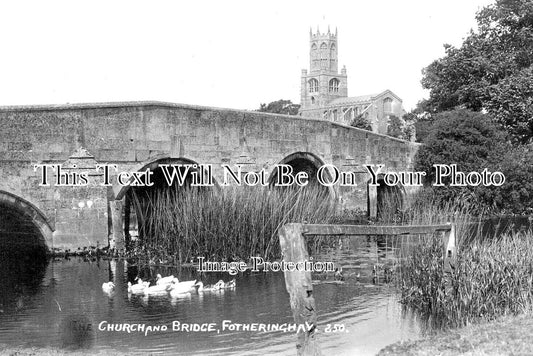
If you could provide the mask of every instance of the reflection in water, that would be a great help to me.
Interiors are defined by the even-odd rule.
[[[34,296],[39,295],[41,287],[41,282],[44,276],[48,262],[45,256],[40,249],[21,251],[0,246],[0,279],[1,283],[0,300],[0,313],[7,314],[20,312],[25,309],[27,303],[31,301]]]
[[[227,281],[233,278],[226,274],[205,274],[201,276],[191,269],[149,268],[140,269],[123,261],[86,261],[74,258],[34,264],[30,261],[2,259],[2,280],[13,288],[3,288],[0,294],[3,311],[0,315],[0,342],[13,346],[67,348],[89,348],[99,351],[118,350],[129,353],[183,354],[212,353],[223,355],[245,354],[260,355],[277,353],[291,355],[295,353],[295,333],[282,331],[264,332],[237,330],[237,328],[222,330],[223,323],[234,325],[258,323],[273,324],[294,323],[282,273],[246,273],[237,276],[237,288],[209,293],[191,293],[174,299],[167,295],[160,296],[128,295],[127,284],[138,276],[153,283],[157,274],[178,276],[180,280],[200,279],[208,285],[222,278]],[[350,355],[357,354],[373,354],[386,345],[402,339],[415,338],[421,333],[420,323],[414,315],[402,311],[393,287],[382,280],[385,266],[393,265],[399,241],[384,237],[331,239],[332,243],[312,253],[316,261],[332,261],[343,266],[344,282],[334,284],[333,274],[315,274],[315,298],[319,316],[320,343],[324,354]],[[178,325],[215,323],[219,332],[194,332],[174,331],[171,326]],[[113,294],[107,295],[102,291],[102,282],[113,281],[116,286]],[[338,332],[325,332],[328,326],[342,325],[345,330]],[[131,325],[128,333],[124,325]],[[137,330],[144,324],[144,332]]]

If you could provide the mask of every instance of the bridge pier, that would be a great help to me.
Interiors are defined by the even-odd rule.
[[[109,200],[109,203],[111,215],[111,233],[109,237],[109,247],[116,250],[120,253],[125,251],[125,239],[123,219],[123,202],[120,200]]]
[[[368,184],[367,187],[368,191],[367,202],[367,212],[369,217],[374,219],[377,218],[378,203],[377,196],[377,186],[375,186]]]

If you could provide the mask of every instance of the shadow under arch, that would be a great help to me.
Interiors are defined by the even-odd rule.
[[[308,186],[315,187],[317,186],[326,189],[331,197],[337,197],[336,191],[334,186],[327,186],[320,184],[317,178],[317,173],[320,167],[321,167],[325,164],[323,160],[315,154],[308,152],[296,152],[287,156],[280,161],[272,171],[268,179],[269,186],[273,187],[278,178],[278,171],[277,167],[281,165],[288,165],[292,167],[293,171],[293,175],[299,172],[306,172],[309,178],[309,182]],[[324,177],[329,181],[333,180],[329,170],[325,170]]]
[[[158,169],[160,165],[166,164],[170,165],[174,164],[176,165],[181,164],[185,165],[186,164],[200,166],[200,164],[190,159],[183,157],[170,157],[166,155],[160,155],[162,156],[157,156],[134,167],[133,166],[132,172],[138,172],[151,171],[155,173]],[[121,200],[126,194],[129,189],[132,188],[130,185],[121,185],[115,180],[113,183],[113,192],[115,196],[115,200]],[[214,187],[218,187],[218,184],[215,178],[211,178],[213,179]],[[197,171],[193,169],[189,173],[189,174],[193,171]],[[190,177],[188,182],[186,183],[190,183]],[[162,182],[156,182],[155,187],[156,184]],[[156,175],[156,179],[158,178]]]
[[[152,212],[144,209],[146,203],[155,201],[162,197],[163,206],[176,203],[177,197],[183,197],[180,191],[183,187],[183,193],[186,189],[193,188],[199,191],[205,191],[210,188],[218,189],[220,187],[214,177],[210,176],[206,170],[200,169],[201,165],[193,160],[183,157],[178,157],[158,156],[147,162],[141,164],[132,170],[132,172],[152,172],[151,179],[152,186],[140,186],[120,185],[115,179],[113,190],[115,194],[115,199],[120,200],[124,198],[124,232],[126,245],[127,249],[131,243],[131,238],[135,235],[134,230],[138,235],[140,239],[144,236],[149,236],[153,233],[147,228],[144,222],[152,220]],[[171,185],[165,176],[161,165],[169,165],[166,169],[168,178],[173,174],[174,169],[179,170],[185,179],[180,183],[175,178]],[[204,179],[200,184],[204,184],[211,178],[213,186],[192,186],[194,173],[198,176],[202,174]],[[132,182],[133,178],[128,181]],[[166,192],[170,192],[169,196]]]
[[[53,246],[53,233],[55,229],[51,221],[42,213],[40,209],[30,202],[12,193],[0,189],[0,241],[2,250],[9,249],[13,249],[13,251],[27,251],[32,250],[37,253],[47,253]]]

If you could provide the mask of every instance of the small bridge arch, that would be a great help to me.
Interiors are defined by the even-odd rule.
[[[284,157],[277,165],[290,165],[293,169],[293,174],[300,172],[307,172],[309,179],[309,185],[319,184],[316,178],[317,176],[318,169],[326,163],[317,155],[310,152],[295,152]],[[277,178],[277,169],[273,168],[269,177],[269,184],[273,185]],[[327,187],[331,196],[336,197],[337,193],[333,187]],[[326,174],[327,179],[331,179],[331,175],[329,171],[326,170],[325,176]],[[321,185],[320,186],[325,188],[325,186]]]
[[[130,172],[153,172],[151,179],[153,186],[140,186],[120,185],[115,178],[113,186],[113,192],[115,196],[115,200],[112,204],[114,209],[112,212],[113,225],[117,229],[115,236],[122,235],[121,225],[124,227],[123,231],[127,246],[131,240],[131,228],[137,229],[138,233],[140,231],[139,218],[136,213],[134,221],[132,218],[132,210],[135,201],[140,202],[136,199],[144,199],[156,190],[163,188],[170,187],[167,182],[162,172],[160,165],[194,165],[198,167],[202,166],[194,160],[183,157],[173,157],[166,155],[157,155],[142,163],[137,165],[130,169]],[[192,183],[191,172],[203,173],[206,178],[206,172],[195,168],[191,168],[185,177],[184,186],[187,187]],[[218,187],[217,180],[213,177],[214,188]],[[124,210],[124,225],[121,219],[123,208]],[[135,199],[133,193],[141,193]],[[175,187],[178,183],[174,181],[171,187]],[[114,247],[120,248],[121,246],[115,244]],[[124,207],[121,201],[124,200]],[[168,171],[172,172],[171,167]],[[134,180],[130,178],[129,182]]]
[[[165,164],[171,165],[174,164],[187,164],[200,166],[199,163],[191,159],[183,157],[173,157],[166,155],[158,155],[142,163],[135,166],[131,169],[131,172],[141,172],[148,171],[157,172],[160,165]],[[127,191],[131,188],[130,185],[121,185],[115,180],[113,184],[113,190],[116,200],[120,200],[126,195]],[[215,186],[217,185],[216,179],[213,178]]]
[[[0,232],[10,236],[4,238],[4,234],[0,234],[0,238],[3,244],[11,245],[22,248],[40,248],[47,250],[53,247],[53,241],[54,225],[47,219],[45,214],[40,209],[30,202],[12,193],[0,189]],[[18,241],[5,241],[6,238],[14,238]]]

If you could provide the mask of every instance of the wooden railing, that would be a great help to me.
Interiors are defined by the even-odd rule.
[[[386,226],[372,225],[332,225],[310,224],[291,223],[283,226],[279,231],[279,236],[283,261],[295,263],[309,262],[309,256],[306,244],[305,237],[311,235],[328,235],[337,236],[341,235],[354,236],[377,235],[408,235],[431,234],[439,232],[443,233],[444,268],[448,269],[456,254],[455,224],[435,225]],[[296,324],[309,326],[305,332],[297,332],[297,355],[320,355],[320,348],[317,339],[317,313],[313,293],[311,271],[299,270],[288,271],[284,270],[286,288],[290,296],[290,302],[293,315]]]

